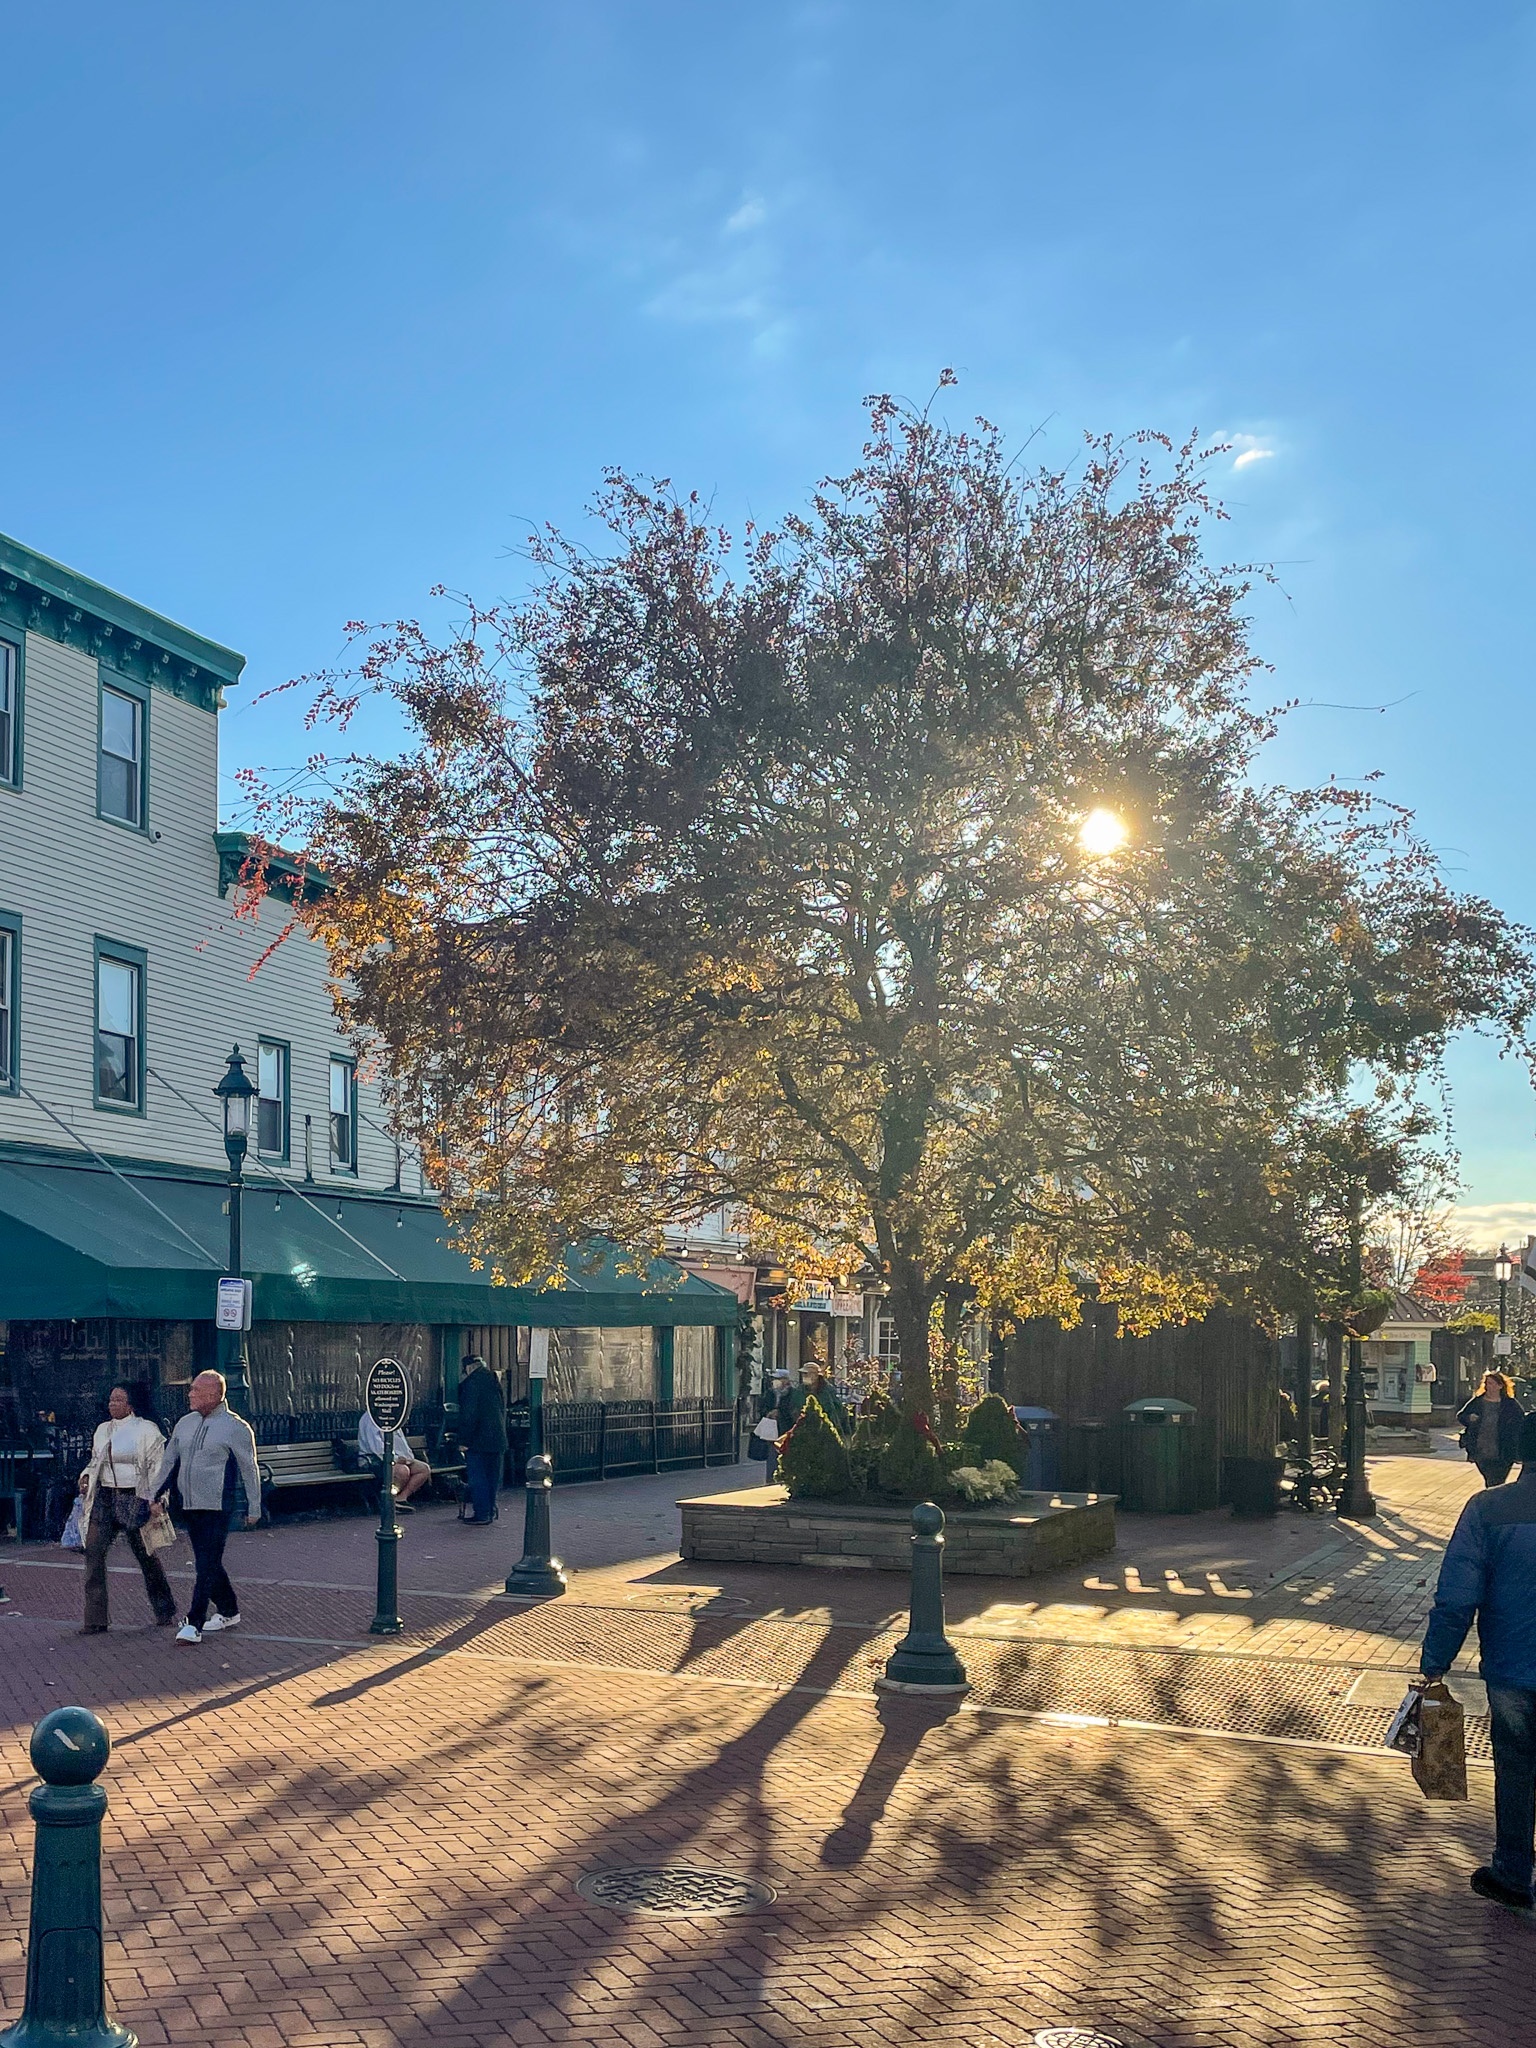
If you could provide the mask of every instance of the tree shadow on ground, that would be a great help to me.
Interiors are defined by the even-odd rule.
[[[838,1827],[823,1841],[819,1860],[830,1868],[848,1868],[863,1860],[872,1845],[875,1824],[883,1817],[892,1794],[926,1736],[960,1711],[961,1702],[953,1697],[926,1702],[914,1696],[882,1695],[876,1709],[882,1732],[852,1797],[844,1808]]]

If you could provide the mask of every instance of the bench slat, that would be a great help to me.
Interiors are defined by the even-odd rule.
[[[257,1456],[265,1491],[279,1491],[290,1487],[332,1484],[377,1485],[377,1473],[367,1469],[348,1471],[337,1466],[331,1441],[327,1439],[283,1445],[259,1446]],[[463,1472],[464,1466],[462,1456],[433,1468],[434,1476]],[[417,1457],[426,1457],[425,1438],[407,1438]]]

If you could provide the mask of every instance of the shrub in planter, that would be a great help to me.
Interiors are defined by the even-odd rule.
[[[778,1473],[793,1498],[837,1498],[846,1496],[852,1488],[848,1449],[819,1402],[810,1396],[792,1430],[781,1440]]]
[[[950,1481],[954,1491],[969,1504],[976,1505],[999,1502],[1016,1493],[1018,1489],[1017,1474],[1005,1460],[990,1460],[982,1466],[962,1466],[950,1472]]]
[[[853,1493],[861,1496],[877,1483],[877,1470],[880,1457],[889,1437],[889,1429],[880,1418],[865,1415],[860,1417],[847,1444],[847,1453]]]
[[[929,1429],[920,1427],[916,1418],[901,1417],[880,1455],[876,1469],[878,1484],[882,1492],[907,1500],[929,1500],[944,1484],[945,1477],[940,1448]]]
[[[900,1419],[900,1411],[887,1394],[877,1390],[867,1396],[859,1408],[858,1429],[866,1429],[871,1440],[882,1445],[889,1442]]]
[[[1017,1479],[1022,1477],[1028,1465],[1029,1443],[1006,1402],[996,1393],[988,1395],[972,1409],[966,1419],[963,1433],[969,1463],[981,1467],[991,1461],[1000,1461],[1011,1467]]]

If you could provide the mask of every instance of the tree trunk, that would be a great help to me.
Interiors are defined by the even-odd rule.
[[[943,1299],[942,1316],[941,1358],[936,1396],[936,1412],[932,1418],[940,1437],[948,1438],[957,1434],[960,1401],[959,1384],[960,1358],[959,1339],[964,1317],[964,1303],[958,1295],[949,1292]]]
[[[914,1268],[903,1269],[902,1262],[893,1262],[889,1308],[896,1327],[900,1360],[901,1411],[909,1416],[920,1411],[932,1417],[935,1405],[935,1392],[931,1367],[929,1335],[934,1294]]]

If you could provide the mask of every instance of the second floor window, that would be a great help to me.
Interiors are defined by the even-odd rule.
[[[135,1108],[140,1107],[142,1088],[142,1036],[143,990],[142,971],[136,963],[101,953],[97,962],[97,1094],[100,1102]]]
[[[16,1091],[18,1081],[16,1051],[18,1042],[18,987],[16,934],[13,928],[0,927],[0,1091]]]
[[[259,1043],[258,1064],[257,1147],[260,1153],[285,1157],[288,1149],[288,1048],[280,1043],[263,1041]]]
[[[0,783],[14,784],[18,781],[19,755],[19,671],[18,650],[13,642],[0,637]]]
[[[104,684],[101,693],[99,782],[99,804],[102,815],[137,827],[143,825],[144,797],[144,706],[136,696]]]
[[[330,1150],[332,1171],[352,1172],[356,1169],[355,1067],[349,1060],[333,1058],[330,1063]]]

